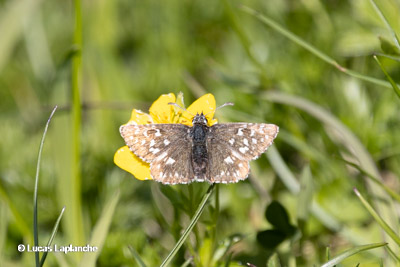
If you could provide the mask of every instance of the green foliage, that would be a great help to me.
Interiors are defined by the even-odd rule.
[[[89,244],[100,249],[94,253],[39,253],[37,259],[45,259],[45,266],[159,266],[166,258],[172,266],[319,266],[386,266],[399,266],[399,213],[397,209],[400,189],[399,40],[400,2],[394,0],[372,1],[248,1],[244,7],[240,1],[62,1],[4,0],[0,12],[0,159],[0,266],[36,266],[35,252],[17,252],[18,244],[50,244],[79,246]],[[186,106],[204,93],[213,93],[218,103],[234,102],[236,106],[223,108],[216,113],[219,121],[271,122],[280,126],[280,132],[274,144],[265,155],[251,163],[252,172],[248,180],[236,184],[220,185],[208,192],[208,184],[164,186],[151,181],[139,181],[113,164],[113,153],[124,144],[118,132],[119,126],[128,121],[132,107],[146,111],[158,95],[183,92]],[[52,120],[40,158],[40,179],[35,180],[37,153],[47,118],[55,104],[59,107]],[[272,229],[282,237],[267,251],[258,241],[272,241],[259,235]],[[358,188],[360,199],[352,192]]]
[[[268,206],[265,213],[265,217],[268,222],[273,226],[273,229],[264,230],[257,233],[257,240],[260,245],[269,250],[275,250],[277,246],[281,244],[284,240],[290,238],[295,234],[296,228],[292,225],[290,223],[289,217],[286,210],[280,203],[276,201],[272,201]]]

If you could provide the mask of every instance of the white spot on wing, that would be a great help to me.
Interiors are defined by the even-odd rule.
[[[172,164],[176,161],[174,159],[170,157],[171,158],[167,158],[169,159],[166,161],[167,166],[168,165]]]
[[[243,159],[242,155],[237,152],[236,150],[232,150],[231,152],[233,156],[237,157],[235,158]]]
[[[155,137],[156,136],[158,137],[161,136],[160,130],[158,129],[156,129]]]
[[[164,141],[164,145],[166,146],[171,143],[169,141],[169,140],[165,139]]]
[[[150,148],[149,151],[154,154],[156,154],[161,150],[157,148],[153,149],[155,148]]]
[[[237,135],[242,136],[243,136],[243,128],[239,128],[238,131]]]
[[[167,152],[163,152],[159,157],[158,155],[158,159],[160,159],[160,160],[164,158],[167,154]]]
[[[150,147],[154,146],[155,142],[156,141],[152,140],[150,142]]]
[[[252,142],[253,144],[257,144],[257,139],[253,138],[252,137]]]
[[[249,145],[248,140],[245,138],[243,141],[243,142],[247,147]]]
[[[247,147],[241,147],[240,146],[239,151],[244,154],[245,153],[250,149]]]
[[[252,128],[250,136],[252,136],[250,137],[254,136],[255,132]]]
[[[229,141],[229,142],[232,146],[235,142],[235,141],[232,137]]]
[[[225,161],[225,162],[229,164],[230,164],[234,163],[231,157],[229,156],[223,160]]]

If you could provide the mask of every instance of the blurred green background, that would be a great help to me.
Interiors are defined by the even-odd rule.
[[[39,244],[45,246],[62,207],[67,207],[54,243],[60,245],[82,245],[94,242],[100,246],[100,251],[89,255],[49,253],[46,266],[76,266],[86,260],[99,266],[131,266],[136,264],[128,247],[132,247],[148,266],[157,266],[173,247],[208,185],[177,186],[167,189],[153,181],[140,182],[113,164],[115,150],[124,145],[118,131],[119,126],[127,122],[132,108],[146,110],[162,94],[183,92],[187,106],[204,93],[213,93],[218,105],[233,101],[236,106],[223,108],[216,114],[220,121],[270,122],[279,125],[281,130],[272,148],[252,165],[252,176],[242,183],[219,186],[219,214],[217,222],[209,223],[215,198],[174,262],[177,267],[192,256],[198,266],[223,266],[231,259],[231,266],[249,263],[264,267],[270,254],[276,251],[282,266],[306,266],[319,265],[326,261],[326,247],[332,257],[352,247],[377,242],[389,242],[394,254],[399,249],[382,231],[354,194],[354,186],[368,199],[394,230],[398,231],[398,204],[357,169],[345,163],[341,158],[354,163],[399,193],[400,157],[400,100],[387,82],[381,69],[371,55],[378,53],[390,54],[395,60],[380,55],[380,60],[395,82],[400,78],[398,55],[392,36],[370,1],[361,0],[241,1],[103,1],[81,1],[82,27],[75,28],[76,2],[69,1],[1,0],[0,8],[0,266],[34,266],[34,253],[21,253],[16,250],[18,244],[33,244],[33,197],[38,150],[45,123],[53,107],[59,106],[50,125],[42,156],[38,194],[38,222]],[[257,239],[257,233],[273,227],[264,216],[266,207],[273,200],[279,201],[287,211],[291,224],[296,226],[297,234],[273,249],[266,249]],[[363,80],[328,63],[244,10],[241,3],[259,12],[334,59],[343,67],[365,76]],[[345,260],[342,266],[380,266],[393,266],[395,261],[383,247],[357,254]],[[399,32],[400,1],[382,0],[378,5],[395,32]],[[72,89],[74,78],[72,61],[81,58],[81,68],[76,68],[80,89],[81,121],[74,119]],[[173,195],[189,197],[192,206],[185,210],[175,205],[183,202],[168,200],[166,190]],[[76,46],[74,35],[82,35],[82,47]],[[229,250],[219,258],[216,251],[225,247]],[[233,235],[237,238],[232,246],[226,244]],[[78,131],[80,139],[73,139]]]

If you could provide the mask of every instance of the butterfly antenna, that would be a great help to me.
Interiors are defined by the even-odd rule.
[[[206,116],[212,112],[214,112],[221,108],[225,107],[226,106],[232,106],[235,104],[231,102],[226,102],[228,103],[225,103],[222,105],[218,107],[213,111],[210,112],[205,115]]]
[[[182,107],[176,103],[172,102],[170,102],[167,104],[175,106],[187,112],[194,117],[196,115],[194,115],[188,111],[188,110],[183,107]]]

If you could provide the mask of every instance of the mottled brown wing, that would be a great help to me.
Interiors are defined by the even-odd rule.
[[[189,137],[190,127],[180,124],[151,124],[143,125],[127,124],[120,127],[120,132],[126,143],[132,152],[146,162],[150,163],[150,171],[153,179],[164,184],[170,184],[189,183],[193,178],[193,173],[190,160],[192,141]]]
[[[277,135],[279,130],[278,126],[271,124],[241,123],[226,123],[213,125],[208,136],[207,144],[209,155],[209,176],[210,182],[217,183],[222,183],[237,182],[246,179],[249,173],[249,161],[258,158],[273,142]]]

